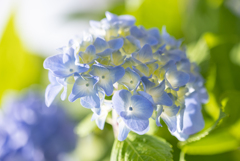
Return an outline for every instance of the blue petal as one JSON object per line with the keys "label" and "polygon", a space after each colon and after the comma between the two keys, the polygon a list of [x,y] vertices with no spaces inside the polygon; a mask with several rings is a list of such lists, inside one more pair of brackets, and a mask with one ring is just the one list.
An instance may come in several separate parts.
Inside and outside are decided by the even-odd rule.
{"label": "blue petal", "polygon": [[132,66],[133,70],[138,73],[141,77],[144,76],[148,76],[146,77],[150,76],[149,69],[146,64],[141,64],[143,63],[139,64],[136,66]]}
{"label": "blue petal", "polygon": [[209,97],[206,89],[204,88],[200,88],[198,91],[199,98],[202,104],[203,103],[207,103],[209,99]]}
{"label": "blue petal", "polygon": [[112,77],[112,83],[115,83],[116,82],[124,76],[125,72],[124,68],[120,66],[115,66],[117,67],[113,67],[109,68],[111,79]]}
{"label": "blue petal", "polygon": [[184,133],[188,135],[194,134],[194,133],[198,132],[204,128],[204,121],[201,110],[201,106],[198,101],[197,94],[195,93],[193,93],[185,99],[185,103],[186,107],[184,114],[184,119],[183,126],[184,124],[183,131]]}
{"label": "blue petal", "polygon": [[86,65],[75,65],[75,58],[70,59],[68,62],[64,63],[63,62],[63,54],[58,54],[60,55],[51,56],[53,57],[48,57],[44,62],[44,68],[49,70],[52,71],[53,74],[58,77],[65,78],[63,77],[68,77],[74,74],[75,73],[79,73],[86,72],[88,70],[89,66],[85,64]]}
{"label": "blue petal", "polygon": [[145,92],[146,91],[150,90],[151,88],[155,86],[155,83],[151,82],[147,77],[143,76],[141,79],[141,80],[143,84]]}
{"label": "blue petal", "polygon": [[157,126],[161,126],[162,127],[161,123],[160,122],[160,115],[162,114],[163,110],[163,106],[159,106],[157,107],[157,111],[156,122]]}
{"label": "blue petal", "polygon": [[151,117],[153,112],[153,106],[151,102],[149,100],[142,96],[138,95],[134,95],[131,97],[131,101],[132,107],[133,109],[131,113],[137,118],[140,119],[147,119]]}
{"label": "blue petal", "polygon": [[182,59],[181,61],[177,63],[177,69],[184,72],[188,72],[186,73],[190,72],[191,64],[189,60],[187,59]]}
{"label": "blue petal", "polygon": [[130,28],[130,34],[135,37],[139,39],[141,39],[144,35],[140,29],[136,26],[134,26]]}
{"label": "blue petal", "polygon": [[107,43],[104,39],[97,37],[93,44],[96,49],[97,54],[98,53],[102,52],[106,49],[108,48],[108,44]]}
{"label": "blue petal", "polygon": [[47,107],[49,107],[52,103],[55,98],[61,90],[63,87],[61,85],[57,84],[51,84],[47,86],[45,93],[45,102]]}
{"label": "blue petal", "polygon": [[92,94],[96,93],[96,91],[94,87],[95,85],[98,81],[99,80],[95,77],[93,77],[85,79],[83,77],[79,76],[76,80],[73,86],[71,94],[69,96],[69,101],[72,102],[76,100],[78,98],[92,95]]}
{"label": "blue petal", "polygon": [[89,45],[86,49],[85,52],[89,54],[94,55],[96,54],[96,50],[94,46],[93,45]]}
{"label": "blue petal", "polygon": [[118,20],[118,16],[107,11],[106,10],[105,14],[108,21],[114,21]]}
{"label": "blue petal", "polygon": [[169,131],[172,133],[176,131],[177,129],[177,120],[176,116],[168,116],[164,111],[161,115],[161,117],[168,127]]}
{"label": "blue petal", "polygon": [[120,122],[119,126],[119,130],[118,139],[120,141],[124,141],[127,137],[127,136],[130,131],[130,129],[126,127],[125,123],[124,122]]}
{"label": "blue petal", "polygon": [[124,25],[129,26],[135,25],[134,24],[136,20],[134,19],[136,18],[130,15],[122,15],[117,18],[121,21],[123,21]]}
{"label": "blue petal", "polygon": [[180,71],[178,71],[174,69],[171,69],[167,71],[166,76],[166,77],[168,81],[174,89],[175,88],[180,87],[188,83],[189,79],[189,75],[187,73]]}
{"label": "blue petal", "polygon": [[105,67],[99,64],[96,64],[92,66],[92,70],[88,73],[90,74],[98,77],[99,79],[98,85],[104,90],[107,96],[110,96],[112,94],[113,90],[113,78],[114,80],[113,76],[109,70]]}
{"label": "blue petal", "polygon": [[151,36],[147,36],[142,39],[143,43],[144,44],[148,44],[152,46],[157,44],[158,42],[159,41],[155,38]]}
{"label": "blue petal", "polygon": [[118,39],[114,39],[109,41],[108,42],[109,47],[113,49],[114,50],[118,50],[123,46],[124,42],[122,38],[116,38]]}
{"label": "blue petal", "polygon": [[96,94],[98,93],[94,93],[91,95],[89,95],[81,98],[80,101],[81,105],[86,108],[92,109],[93,108],[100,108],[100,100],[98,95]]}
{"label": "blue petal", "polygon": [[132,94],[129,91],[125,90],[122,90],[115,92],[112,98],[113,103],[113,107],[116,111],[119,116],[121,112],[124,111],[130,107],[131,102],[131,98]]}
{"label": "blue petal", "polygon": [[152,96],[145,92],[141,91],[137,92],[142,96],[146,98],[154,105],[155,105],[154,101],[152,97]]}
{"label": "blue petal", "polygon": [[160,34],[158,29],[157,28],[153,28],[149,30],[148,29],[148,34],[152,36],[159,41],[160,41]]}
{"label": "blue petal", "polygon": [[135,89],[139,84],[140,83],[140,79],[141,79],[139,75],[130,68],[128,66],[125,71],[125,73],[123,77],[118,81],[118,83],[123,84],[131,91]]}
{"label": "blue petal", "polygon": [[105,92],[107,96],[111,96],[113,92],[113,84],[111,80],[107,82],[104,82],[98,85],[105,91]]}
{"label": "blue petal", "polygon": [[189,135],[186,134],[180,131],[176,130],[176,131],[170,134],[175,135],[173,136],[178,137],[176,138],[180,141],[184,141],[188,139]]}
{"label": "blue petal", "polygon": [[107,113],[106,115],[98,117],[96,120],[96,123],[99,128],[99,129],[103,130],[104,129],[105,121],[107,117]]}
{"label": "blue petal", "polygon": [[146,120],[140,120],[136,118],[132,117],[131,119],[123,119],[124,123],[126,124],[129,129],[137,133],[142,132],[147,130],[145,129],[147,129],[149,125],[149,120],[147,119],[148,120],[144,119]]}
{"label": "blue petal", "polygon": [[171,99],[168,95],[164,90],[165,90],[165,81],[163,80],[158,86],[150,89],[148,93],[151,95],[156,105],[157,104],[169,106],[172,106],[173,103]]}
{"label": "blue petal", "polygon": [[140,51],[136,54],[137,53],[132,54],[133,58],[134,58],[143,63],[154,61],[151,47],[149,44],[145,44],[147,45],[144,45]]}

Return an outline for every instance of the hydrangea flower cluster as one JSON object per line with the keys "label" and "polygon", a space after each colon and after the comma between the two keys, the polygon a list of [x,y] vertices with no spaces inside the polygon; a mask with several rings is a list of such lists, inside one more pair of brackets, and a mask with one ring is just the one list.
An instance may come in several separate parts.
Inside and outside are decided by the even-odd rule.
{"label": "hydrangea flower cluster", "polygon": [[[207,101],[208,97],[206,90],[203,85],[204,81],[200,74],[197,65],[190,62],[183,47],[181,47],[181,40],[177,40],[166,32],[164,27],[161,34],[157,28],[147,30],[141,26],[135,26],[135,18],[129,15],[118,16],[112,13],[106,12],[106,18],[100,21],[90,21],[91,28],[88,33],[84,33],[82,37],[70,40],[68,45],[60,49],[60,54],[49,57],[44,61],[44,68],[49,70],[49,79],[51,83],[47,88],[45,94],[46,104],[49,106],[60,91],[64,89],[61,95],[62,100],[66,99],[67,95],[67,88],[71,87],[71,93],[68,98],[70,102],[80,99],[81,106],[93,110],[93,115],[92,120],[95,120],[99,128],[103,130],[105,121],[109,111],[117,112],[118,118],[117,120],[119,129],[118,139],[121,141],[125,139],[130,131],[140,134],[146,133],[149,129],[149,119],[155,119],[157,126],[162,126],[159,119],[162,119],[168,127],[170,132],[180,140],[185,140],[191,135],[201,130],[204,126],[204,122],[201,110],[201,105]],[[105,100],[105,96],[112,96],[112,101]]]}
{"label": "hydrangea flower cluster", "polygon": [[19,97],[19,95],[12,97],[3,105],[0,115],[0,160],[3,161],[59,161],[62,155],[74,149],[77,141],[77,137],[74,132],[74,123],[69,119],[64,111],[59,106],[53,105],[49,108],[46,107],[45,103],[40,94],[36,93],[36,91],[28,91],[28,93],[23,96]]}

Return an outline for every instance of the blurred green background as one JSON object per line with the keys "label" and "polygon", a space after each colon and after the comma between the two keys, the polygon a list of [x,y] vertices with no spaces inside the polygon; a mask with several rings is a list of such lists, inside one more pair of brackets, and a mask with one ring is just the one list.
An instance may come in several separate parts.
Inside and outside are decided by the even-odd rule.
{"label": "blurred green background", "polygon": [[[106,0],[102,2],[104,7],[100,10],[95,10],[90,6],[88,10],[80,10],[70,13],[63,13],[61,18],[65,19],[64,23],[70,23],[71,21],[94,20],[99,20],[104,17],[105,10],[118,14],[130,14],[136,17],[137,21],[137,25],[142,25],[148,29],[154,27],[162,28],[162,26],[166,26],[168,32],[177,38],[182,38],[187,48],[187,53],[190,59],[195,62],[200,66],[201,72],[206,81],[205,85],[209,93],[210,98],[208,103],[203,108],[203,112],[206,123],[205,131],[217,121],[221,107],[226,114],[226,116],[217,127],[201,140],[189,143],[179,143],[175,137],[171,136],[166,127],[158,128],[153,124],[149,133],[165,138],[173,147],[173,152],[174,160],[179,160],[181,149],[185,154],[185,159],[191,161],[196,161],[200,160],[209,161],[215,160],[224,161],[235,161],[240,160],[240,0],[135,0],[112,0],[109,6]],[[34,84],[39,86],[43,91],[48,83],[47,72],[42,68],[43,61],[47,55],[53,55],[53,53],[42,53],[42,51],[33,52],[23,41],[21,37],[21,30],[17,29],[15,19],[18,13],[13,8],[6,24],[3,28],[0,40],[0,100],[8,90],[21,90]],[[79,135],[80,139],[78,147],[71,155],[73,160],[109,160],[112,146],[114,139],[111,126],[106,123],[103,132],[96,127],[95,122],[91,122],[87,110],[81,107],[78,101],[72,104],[65,101],[67,111],[79,124],[76,131]],[[69,40],[65,39],[66,45]],[[70,40],[72,35],[68,35]],[[79,33],[83,32],[80,28]]]}

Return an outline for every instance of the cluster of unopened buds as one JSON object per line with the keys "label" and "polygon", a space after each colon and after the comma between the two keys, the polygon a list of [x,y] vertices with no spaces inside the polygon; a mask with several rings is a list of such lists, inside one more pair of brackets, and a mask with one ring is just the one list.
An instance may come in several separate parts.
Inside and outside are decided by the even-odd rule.
{"label": "cluster of unopened buds", "polygon": [[103,130],[107,116],[110,111],[117,114],[118,138],[120,141],[125,140],[130,130],[141,135],[145,133],[149,130],[149,119],[155,119],[157,126],[162,126],[160,120],[162,119],[168,127],[169,131],[180,140],[186,140],[189,136],[201,130],[204,126],[204,122],[201,110],[201,105],[207,101],[208,97],[206,90],[204,87],[204,81],[199,72],[197,65],[190,62],[183,47],[181,47],[181,40],[177,40],[169,35],[163,27],[161,35],[159,30],[155,28],[147,30],[142,27],[135,26],[135,18],[129,15],[118,16],[106,11],[106,18],[100,21],[90,21],[91,28],[88,33],[84,33],[81,37],[70,40],[68,46],[64,47],[60,49],[60,54],[49,57],[44,61],[44,68],[49,70],[49,79],[51,83],[46,90],[45,97],[47,106],[49,106],[60,91],[64,89],[61,95],[61,99],[65,100],[67,96],[67,88],[71,87],[71,93],[68,98],[70,102],[80,99],[80,102],[83,107],[91,109],[93,112],[92,120],[95,120],[98,127]]}

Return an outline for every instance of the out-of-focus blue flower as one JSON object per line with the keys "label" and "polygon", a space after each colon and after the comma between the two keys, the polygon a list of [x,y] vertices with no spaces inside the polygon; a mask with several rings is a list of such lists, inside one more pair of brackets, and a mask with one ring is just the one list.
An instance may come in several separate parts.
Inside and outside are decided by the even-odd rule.
{"label": "out-of-focus blue flower", "polygon": [[[139,27],[135,26],[135,18],[127,15],[119,16],[106,12],[106,18],[100,21],[91,21],[89,33],[85,33],[81,38],[70,40],[69,44],[61,50],[63,55],[50,57],[45,60],[44,67],[49,70],[52,75],[49,78],[51,83],[46,90],[46,102],[48,107],[63,87],[64,91],[61,96],[62,100],[66,97],[66,89],[69,84],[73,84],[72,91],[69,97],[69,101],[73,102],[80,97],[80,102],[83,107],[91,109],[93,112],[92,120],[95,120],[98,127],[103,130],[104,123],[108,116],[108,112],[112,110],[119,115],[112,121],[115,127],[113,129],[119,129],[119,140],[124,140],[127,136],[130,130],[142,135],[147,132],[149,128],[148,123],[149,118],[155,119],[157,126],[161,126],[160,119],[165,122],[170,132],[177,137],[181,134],[186,134],[185,140],[192,134],[199,130],[192,130],[191,134],[184,130],[191,117],[187,117],[190,107],[188,101],[190,96],[195,92],[196,97],[190,98],[199,104],[190,106],[196,111],[196,118],[201,114],[201,110],[195,110],[197,106],[201,107],[201,104],[206,103],[208,99],[207,91],[204,87],[204,81],[199,73],[198,67],[187,58],[185,48],[181,47],[181,40],[177,40],[166,32],[165,26],[163,27],[161,35],[157,28],[146,30],[141,26]],[[197,119],[191,122],[195,124],[201,123],[201,119]],[[113,98],[112,102],[105,101],[105,95],[106,99]],[[114,123],[118,120],[120,124]],[[70,73],[70,69],[75,69]]]}
{"label": "out-of-focus blue flower", "polygon": [[136,132],[136,133],[141,134],[145,133],[148,129],[149,123],[149,119],[152,115],[153,111],[153,106],[151,102],[147,99],[142,96],[138,95],[132,95],[129,91],[125,90],[120,90],[115,93],[113,97],[113,107],[116,111],[123,121],[121,124],[125,123],[126,127],[123,128],[128,128],[129,130],[123,130],[120,129],[118,138],[120,141],[125,140],[126,136],[129,131],[130,130]]}
{"label": "out-of-focus blue flower", "polygon": [[28,93],[20,97],[12,97],[3,105],[1,113],[0,124],[0,160],[3,161],[58,161],[60,156],[71,151],[75,148],[77,139],[76,135],[74,133],[74,124],[68,117],[61,107],[53,105],[47,108],[41,96],[37,93],[33,91],[29,91]]}

